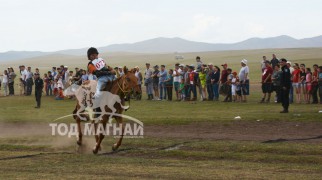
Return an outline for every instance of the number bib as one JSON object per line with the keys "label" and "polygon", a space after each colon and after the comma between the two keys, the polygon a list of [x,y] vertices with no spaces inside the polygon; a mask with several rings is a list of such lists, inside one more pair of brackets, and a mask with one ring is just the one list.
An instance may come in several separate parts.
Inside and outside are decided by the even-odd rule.
{"label": "number bib", "polygon": [[104,65],[106,65],[104,60],[101,58],[99,58],[94,60],[93,59],[92,63],[98,71],[99,70],[100,70],[106,66]]}

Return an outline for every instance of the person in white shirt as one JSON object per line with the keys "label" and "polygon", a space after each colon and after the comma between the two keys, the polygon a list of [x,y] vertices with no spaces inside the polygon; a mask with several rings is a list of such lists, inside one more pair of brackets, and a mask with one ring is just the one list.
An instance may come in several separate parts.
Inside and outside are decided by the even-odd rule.
{"label": "person in white shirt", "polygon": [[26,95],[29,95],[27,96],[31,95],[32,91],[33,81],[33,73],[31,71],[31,67],[28,67],[27,72],[26,81],[25,79],[27,88],[26,91]]}
{"label": "person in white shirt", "polygon": [[241,64],[242,68],[240,69],[239,76],[238,75],[241,84],[242,92],[242,102],[247,102],[247,100],[246,96],[249,95],[249,67],[247,66],[247,62],[249,62],[245,59],[244,58],[241,62]]}
{"label": "person in white shirt", "polygon": [[8,94],[8,75],[9,75],[7,70],[4,70],[4,74],[2,76],[2,83],[4,91],[4,96],[7,96]]}
{"label": "person in white shirt", "polygon": [[27,70],[26,70],[24,65],[23,65],[19,67],[20,69],[21,79],[23,83],[23,88],[22,86],[23,90],[23,94],[26,95],[27,89],[27,84],[26,82],[28,74]]}
{"label": "person in white shirt", "polygon": [[179,67],[179,65],[181,64],[177,63],[175,64],[175,68],[172,75],[173,77],[174,87],[176,94],[176,96],[177,100],[181,100],[179,96],[179,88],[182,77],[181,75],[182,71]]}

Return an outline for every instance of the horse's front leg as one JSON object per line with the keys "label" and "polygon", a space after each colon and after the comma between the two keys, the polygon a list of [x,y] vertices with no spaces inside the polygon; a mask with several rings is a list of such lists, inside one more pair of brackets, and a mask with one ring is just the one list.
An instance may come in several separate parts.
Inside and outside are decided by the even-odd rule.
{"label": "horse's front leg", "polygon": [[118,140],[114,145],[113,143],[112,150],[115,151],[121,146],[124,134],[124,131],[125,127],[123,123],[123,118],[120,116],[119,116],[115,118],[117,122],[118,128],[121,124],[122,128],[122,132],[119,139]]}
{"label": "horse's front leg", "polygon": [[[104,138],[104,134],[103,133],[99,133],[98,135],[97,131],[98,125],[96,122],[95,126],[96,125],[95,129],[96,129],[95,135],[96,141],[96,145],[93,149],[93,153],[96,154],[101,150],[101,143]],[[104,123],[99,124],[103,126],[103,129],[105,133],[106,122],[102,122]]]}

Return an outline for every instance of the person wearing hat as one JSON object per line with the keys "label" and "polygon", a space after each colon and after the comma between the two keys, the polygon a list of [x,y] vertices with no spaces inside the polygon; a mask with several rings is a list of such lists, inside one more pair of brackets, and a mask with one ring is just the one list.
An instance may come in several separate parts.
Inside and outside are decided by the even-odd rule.
{"label": "person wearing hat", "polygon": [[152,76],[153,72],[151,68],[150,67],[150,63],[146,63],[145,75],[144,80],[144,84],[146,87],[146,92],[148,96],[148,99],[146,100],[151,100],[155,99],[153,97],[153,81]]}
{"label": "person wearing hat", "polygon": [[159,79],[158,75],[160,71],[159,72],[159,67],[160,66],[156,65],[153,67],[154,69],[153,73],[151,77],[152,77],[153,87],[155,100],[160,100],[159,97]]}
{"label": "person wearing hat", "polygon": [[41,80],[40,75],[39,73],[35,73],[34,75],[35,81],[35,95],[37,106],[34,108],[40,108],[41,102],[42,91],[44,87],[44,83],[42,79]]}
{"label": "person wearing hat", "polygon": [[97,79],[97,85],[95,94],[93,98],[97,98],[99,99],[102,93],[101,92],[107,85],[107,84],[115,79],[114,73],[115,74],[114,70],[109,66],[106,63],[104,59],[98,57],[99,53],[97,49],[93,47],[92,47],[88,49],[87,54],[88,60],[90,61],[88,64],[88,72],[94,75],[96,75]]}
{"label": "person wearing hat", "polygon": [[[271,94],[273,90],[272,85],[272,81],[273,69],[270,64],[270,61],[265,61],[265,65],[266,67],[262,75],[262,82],[261,80],[262,86],[262,90],[263,96],[260,102],[260,103],[264,103],[266,99],[266,103],[269,103],[270,101]],[[267,97],[267,100],[266,98]]]}
{"label": "person wearing hat", "polygon": [[239,79],[241,83],[242,95],[242,102],[247,102],[247,95],[249,95],[249,67],[247,65],[248,61],[245,59],[244,58],[241,62],[241,66],[242,66],[239,73]]}
{"label": "person wearing hat", "polygon": [[289,105],[289,96],[291,85],[291,75],[290,70],[287,65],[287,60],[283,58],[282,58],[280,62],[280,64],[282,67],[282,71],[280,79],[280,85],[281,89],[280,92],[280,96],[283,108],[283,111],[279,112],[282,113],[288,113]]}

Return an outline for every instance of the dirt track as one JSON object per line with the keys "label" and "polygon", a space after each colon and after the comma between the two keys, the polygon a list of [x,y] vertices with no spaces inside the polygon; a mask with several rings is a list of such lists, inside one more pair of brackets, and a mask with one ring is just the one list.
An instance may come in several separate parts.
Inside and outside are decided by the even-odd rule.
{"label": "dirt track", "polygon": [[[225,124],[207,123],[203,123],[184,125],[162,125],[144,126],[144,134],[146,137],[165,138],[182,138],[197,139],[220,140],[258,141],[267,142],[293,141],[310,142],[322,142],[322,123],[314,122],[267,122],[263,121],[257,122],[252,122],[237,121]],[[24,123],[20,124],[14,123],[0,123],[0,137],[16,137],[40,135],[51,135],[51,127],[46,123]]]}

